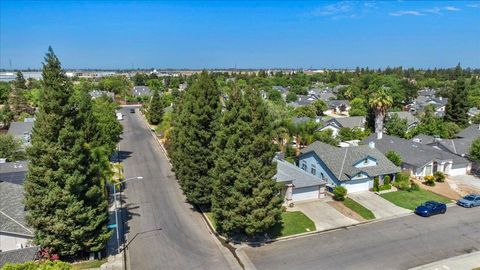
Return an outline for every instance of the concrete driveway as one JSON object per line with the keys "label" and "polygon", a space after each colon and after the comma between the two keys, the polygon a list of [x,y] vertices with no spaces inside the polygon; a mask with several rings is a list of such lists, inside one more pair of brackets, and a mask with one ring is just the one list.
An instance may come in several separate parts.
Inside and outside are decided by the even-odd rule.
{"label": "concrete driveway", "polygon": [[295,204],[295,208],[301,211],[311,219],[315,224],[317,230],[320,231],[339,227],[346,226],[358,223],[357,221],[347,217],[341,213],[331,206],[326,203],[326,200],[314,200],[316,201],[301,202]]}
{"label": "concrete driveway", "polygon": [[475,192],[480,193],[480,178],[472,175],[460,175],[458,176],[448,176],[447,181],[450,186],[454,189],[461,192],[462,191],[466,191],[465,193]]}
{"label": "concrete driveway", "polygon": [[412,212],[408,210],[397,206],[372,192],[368,191],[358,192],[348,194],[348,198],[349,197],[365,207],[372,211],[377,219],[395,216],[401,215]]}

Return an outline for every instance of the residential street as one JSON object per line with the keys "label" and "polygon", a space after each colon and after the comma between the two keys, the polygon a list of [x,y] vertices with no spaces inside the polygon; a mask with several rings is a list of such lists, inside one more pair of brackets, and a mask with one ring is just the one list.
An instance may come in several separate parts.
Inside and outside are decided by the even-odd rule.
{"label": "residential street", "polygon": [[123,108],[124,119],[122,123],[124,127],[123,139],[120,145],[126,178],[142,176],[143,180],[135,180],[128,182],[125,191],[128,221],[125,225],[127,233],[127,241],[131,241],[128,247],[128,269],[140,270],[157,269],[231,269],[228,260],[232,261],[233,256],[224,248],[220,249],[207,228],[199,213],[192,209],[190,205],[186,203],[172,172],[165,156],[145,125],[137,109],[135,114],[131,113],[128,108]]}
{"label": "residential street", "polygon": [[414,215],[383,221],[328,233],[275,243],[256,248],[246,248],[245,251],[257,269],[294,269],[298,270],[307,269],[353,269],[357,270],[366,269],[406,269],[474,251],[480,250],[480,207],[468,209],[455,206],[449,208],[446,214],[425,218]]}

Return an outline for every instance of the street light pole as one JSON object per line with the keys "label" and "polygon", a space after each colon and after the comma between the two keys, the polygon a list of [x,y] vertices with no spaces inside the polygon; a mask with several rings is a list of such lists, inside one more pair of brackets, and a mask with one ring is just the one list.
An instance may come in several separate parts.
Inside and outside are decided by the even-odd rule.
{"label": "street light pole", "polygon": [[115,208],[115,223],[116,227],[117,245],[117,252],[120,252],[120,236],[118,224],[119,224],[118,219],[117,198],[116,185],[118,184],[122,184],[128,181],[137,179],[140,180],[144,178],[141,176],[136,176],[138,177],[134,177],[123,180],[113,184],[113,192]]}

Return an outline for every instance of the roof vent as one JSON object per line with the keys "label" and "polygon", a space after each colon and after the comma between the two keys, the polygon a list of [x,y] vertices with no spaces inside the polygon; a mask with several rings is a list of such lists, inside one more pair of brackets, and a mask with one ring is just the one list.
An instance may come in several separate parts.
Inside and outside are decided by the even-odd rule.
{"label": "roof vent", "polygon": [[373,149],[374,147],[375,149],[375,142],[374,141],[370,141],[368,144],[369,148]]}

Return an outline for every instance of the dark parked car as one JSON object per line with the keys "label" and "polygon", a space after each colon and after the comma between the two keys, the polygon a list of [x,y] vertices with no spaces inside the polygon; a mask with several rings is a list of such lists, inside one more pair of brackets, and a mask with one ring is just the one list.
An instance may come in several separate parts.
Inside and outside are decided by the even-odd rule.
{"label": "dark parked car", "polygon": [[438,202],[432,201],[428,201],[423,204],[419,206],[415,209],[415,213],[419,215],[424,217],[428,217],[432,215],[440,214],[444,214],[445,213],[447,209],[446,204]]}
{"label": "dark parked car", "polygon": [[464,207],[468,207],[468,208],[476,206],[480,206],[480,195],[476,194],[470,194],[466,196],[457,201],[457,205]]}
{"label": "dark parked car", "polygon": [[131,108],[133,109],[130,109],[130,113],[135,113],[135,109]]}

